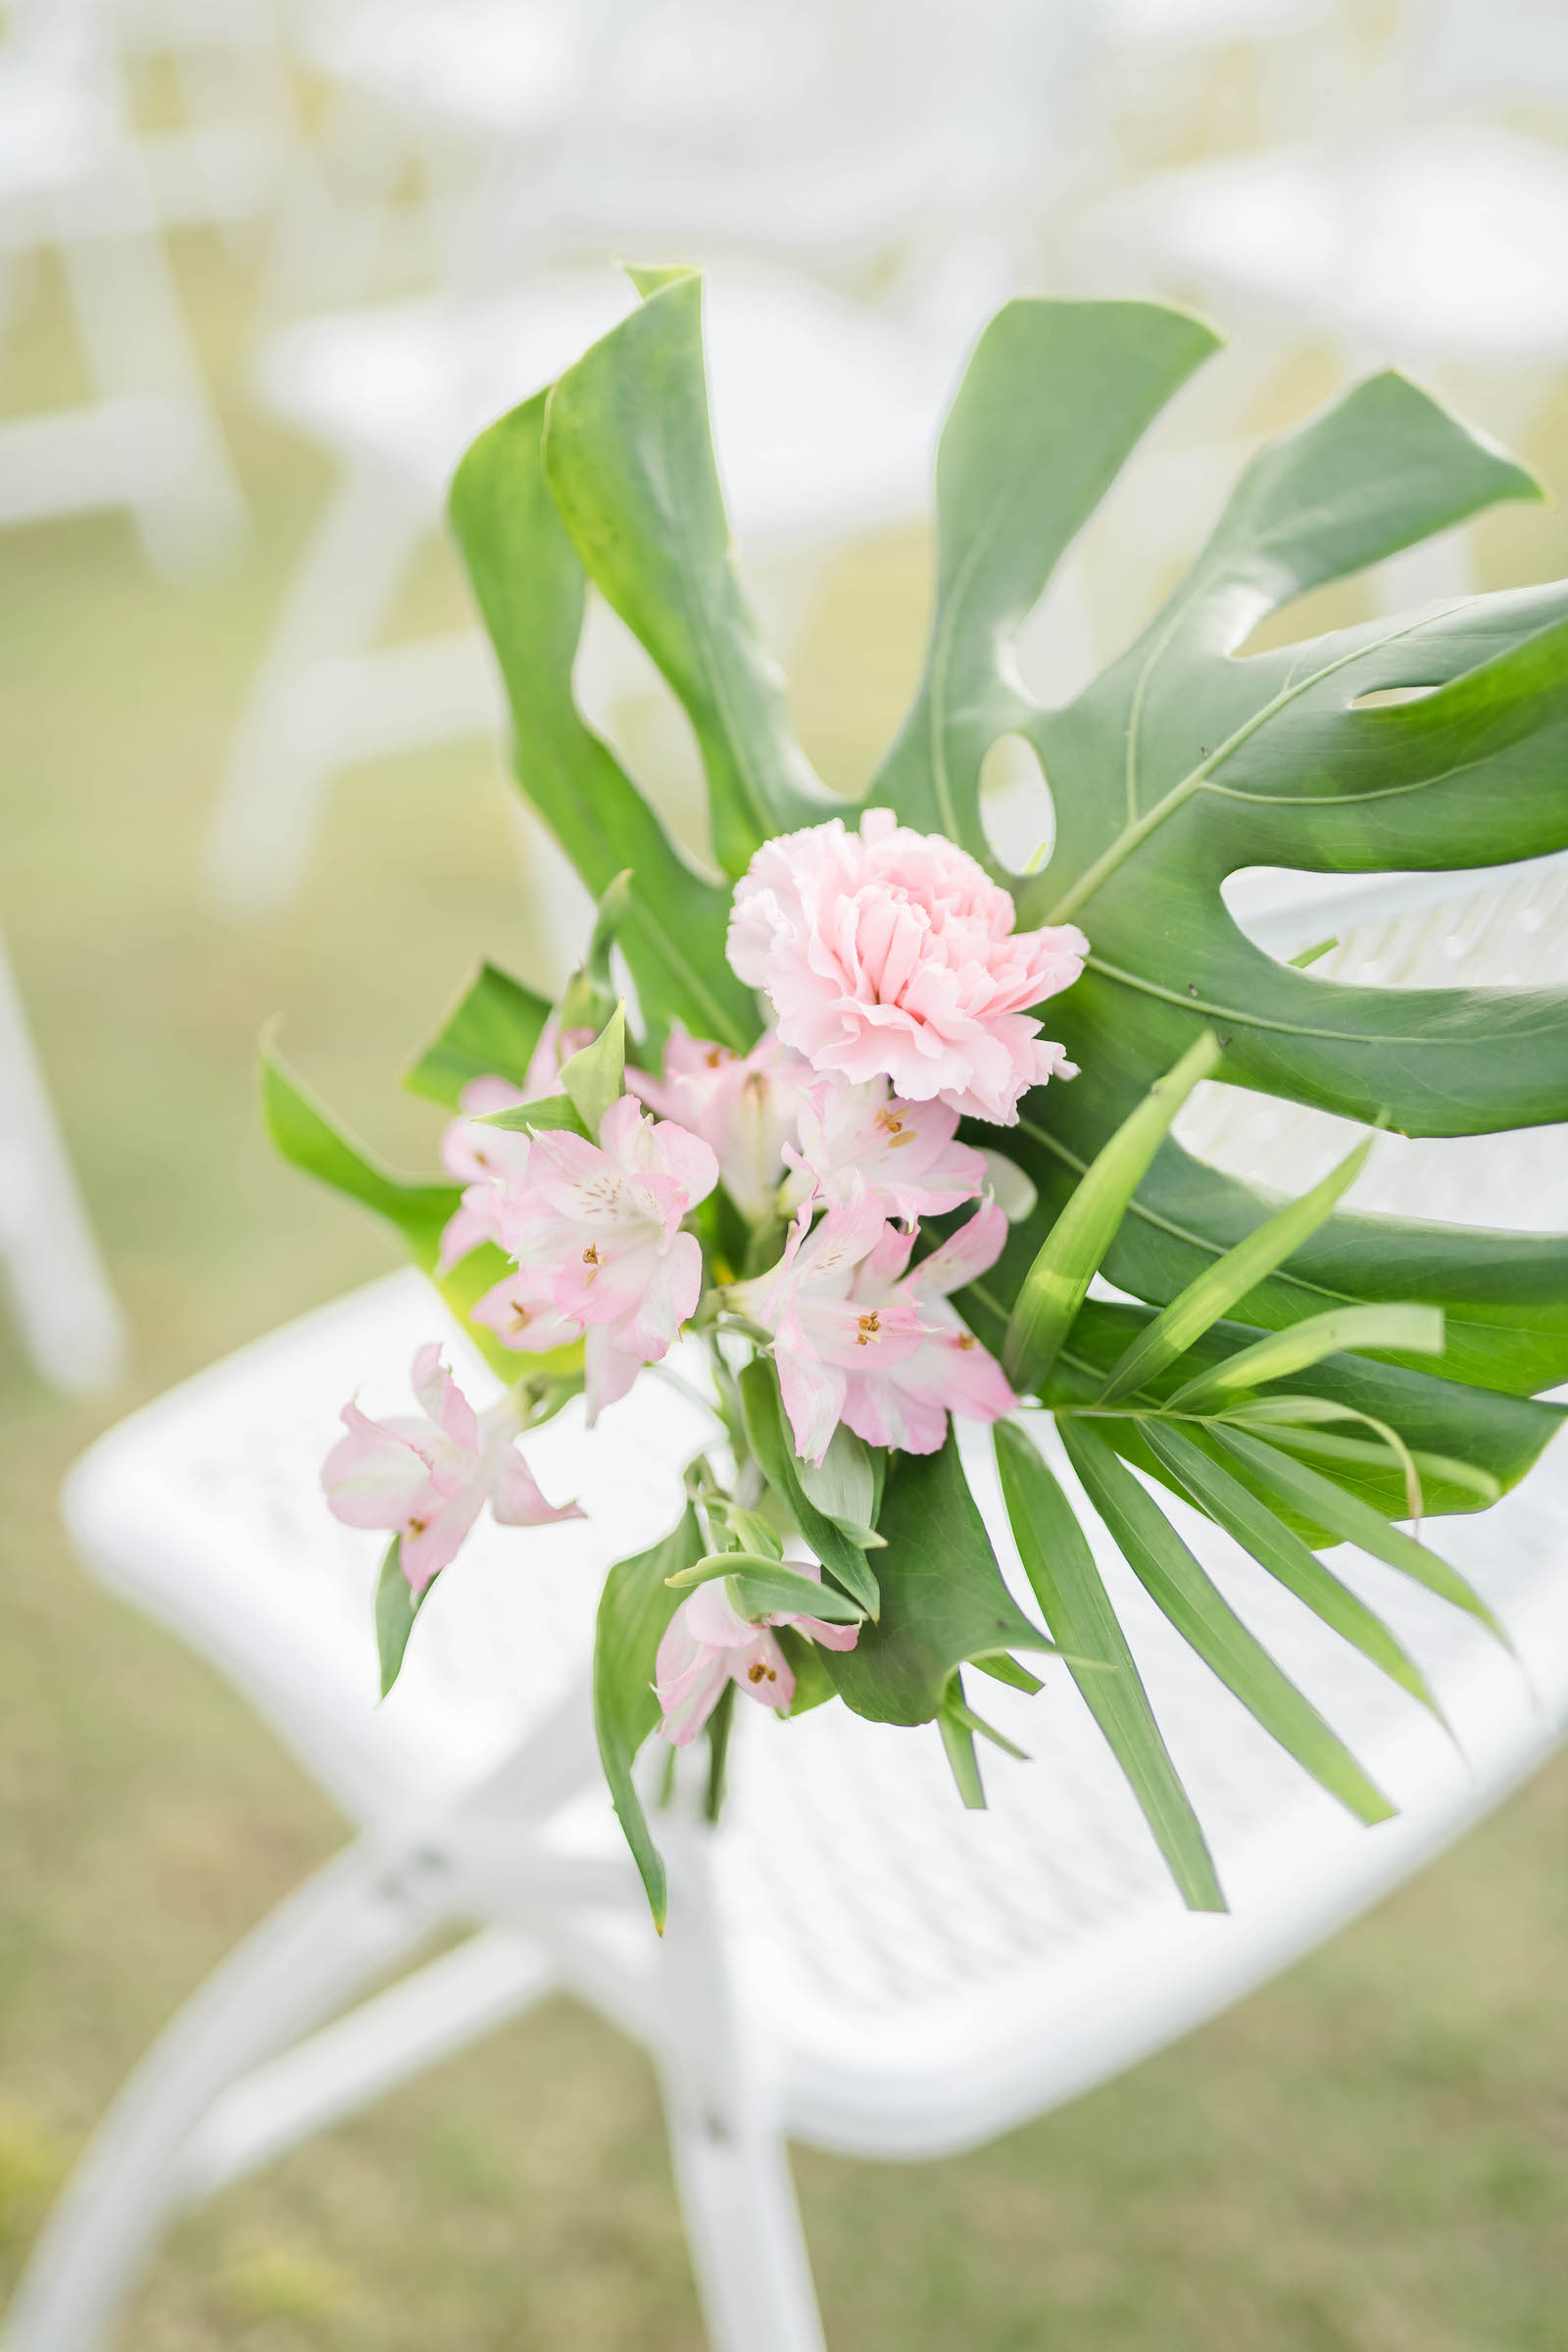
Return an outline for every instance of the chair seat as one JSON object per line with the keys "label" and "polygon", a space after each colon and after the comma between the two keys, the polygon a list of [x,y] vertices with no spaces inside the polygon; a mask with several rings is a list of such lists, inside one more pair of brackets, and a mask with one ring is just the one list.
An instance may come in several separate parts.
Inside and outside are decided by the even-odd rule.
{"label": "chair seat", "polygon": [[[1237,1915],[1195,1919],[1181,1907],[1135,1806],[1063,1670],[1051,1664],[1035,1700],[974,1678],[980,1709],[1030,1752],[1027,1765],[986,1749],[987,1814],[959,1809],[935,1732],[879,1728],[829,1706],[787,1726],[742,1705],[718,1879],[742,1994],[773,2058],[787,2126],[800,2136],[851,2151],[912,2155],[973,2142],[1087,2085],[1211,2013],[1386,1889],[1547,1751],[1568,1703],[1568,1459],[1559,1453],[1491,1515],[1443,1524],[1441,1546],[1490,1596],[1512,1628],[1540,1697],[1533,1703],[1516,1667],[1460,1614],[1373,1562],[1341,1569],[1396,1626],[1432,1675],[1467,1751],[1462,1763],[1430,1720],[1194,1514],[1181,1522],[1236,1604],[1406,1811],[1373,1832],[1338,1812],[1182,1646],[1115,1557],[1102,1558],[1174,1755],[1201,1812]],[[590,1519],[523,1533],[483,1525],[417,1623],[399,1687],[377,1706],[370,1607],[380,1542],[330,1520],[318,1482],[340,1403],[359,1385],[368,1411],[402,1404],[414,1347],[443,1330],[445,1311],[418,1276],[401,1274],[305,1318],[187,1383],[102,1439],[72,1474],[65,1500],[72,1530],[98,1574],[199,1648],[231,1678],[360,1821],[389,1820],[459,1796],[568,1693],[585,1669],[602,1569],[663,1533],[679,1509],[682,1465],[715,1426],[675,1388],[649,1377],[590,1434],[574,1407],[527,1441],[530,1460],[551,1498],[581,1495]],[[598,1787],[567,1806],[558,1832],[566,1849],[615,1855],[618,1832]],[[985,1432],[969,1432],[968,1468],[1005,1568],[1018,1580]],[[651,1960],[652,1938],[635,1915],[601,1932],[633,1976]]]}
{"label": "chair seat", "polygon": [[1387,348],[1500,364],[1550,360],[1568,349],[1568,159],[1544,142],[1489,126],[1454,124],[1388,141],[1355,157],[1309,148],[1278,149],[1162,174],[1105,211],[1103,228],[1113,244],[1151,246],[1215,295],[1245,298],[1298,315],[1303,311],[1352,336],[1368,335]]}
{"label": "chair seat", "polygon": [[[705,318],[714,432],[732,516],[742,539],[774,543],[879,527],[924,514],[940,416],[956,356],[931,349],[865,308],[794,276],[718,270],[705,284]],[[287,328],[269,343],[258,366],[257,390],[273,413],[340,453],[388,465],[435,503],[468,441],[493,418],[546,384],[635,305],[630,286],[610,272],[562,270],[465,309],[435,300],[320,318]]]}

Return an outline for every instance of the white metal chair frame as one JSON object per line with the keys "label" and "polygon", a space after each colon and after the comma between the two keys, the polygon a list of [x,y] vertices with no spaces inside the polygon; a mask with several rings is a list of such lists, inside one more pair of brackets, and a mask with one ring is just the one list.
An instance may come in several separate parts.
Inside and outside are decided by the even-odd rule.
{"label": "white metal chair frame", "polygon": [[33,9],[14,38],[0,46],[0,269],[40,246],[58,247],[74,318],[96,393],[92,400],[0,422],[0,526],[108,507],[128,509],[152,566],[176,578],[208,567],[230,549],[245,520],[244,505],[189,334],[164,245],[159,208],[142,147],[124,123],[110,56],[100,41],[92,8],[74,0],[56,11]]}

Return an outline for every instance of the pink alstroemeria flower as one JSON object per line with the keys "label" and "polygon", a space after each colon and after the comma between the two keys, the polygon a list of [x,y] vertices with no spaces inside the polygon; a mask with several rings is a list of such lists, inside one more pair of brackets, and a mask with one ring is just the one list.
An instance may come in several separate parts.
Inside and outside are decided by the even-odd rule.
{"label": "pink alstroemeria flower", "polygon": [[810,1066],[768,1032],[747,1056],[677,1030],[666,1044],[662,1081],[636,1069],[627,1069],[626,1084],[652,1109],[701,1137],[715,1152],[721,1181],[737,1208],[749,1221],[760,1221],[774,1208],[806,1086],[813,1077]]}
{"label": "pink alstroemeria flower", "polygon": [[[774,1711],[787,1711],[793,1698],[796,1680],[772,1629],[789,1625],[812,1641],[842,1652],[855,1647],[859,1626],[833,1624],[811,1616],[781,1612],[755,1623],[742,1618],[728,1598],[721,1579],[698,1586],[679,1607],[662,1637],[657,1655],[655,1690],[662,1711],[661,1734],[676,1747],[688,1744],[708,1721],[727,1683],[733,1681],[744,1694]],[[786,1563],[794,1572],[820,1582],[820,1569],[814,1561],[792,1560]]]}
{"label": "pink alstroemeria flower", "polygon": [[865,810],[855,834],[838,818],[764,843],[736,887],[726,952],[739,978],[769,995],[783,1042],[806,1055],[815,1069],[860,1084],[882,1073],[907,1102],[939,1100],[960,1113],[1011,1125],[1022,1093],[1052,1077],[1076,1074],[1061,1046],[1043,1040],[1030,1008],[1077,980],[1089,944],[1074,925],[1015,933],[1013,902],[965,852],[947,839],[899,826],[891,809]]}
{"label": "pink alstroemeria flower", "polygon": [[1011,1411],[1017,1401],[996,1360],[962,1325],[947,1297],[991,1267],[1006,1240],[1006,1219],[994,1201],[984,1201],[968,1222],[911,1272],[906,1272],[914,1236],[884,1222],[877,1201],[865,1196],[834,1206],[808,1234],[809,1202],[802,1209],[779,1268],[731,1295],[773,1334],[781,1393],[800,1457],[819,1464],[840,1420],[868,1443],[923,1453],[942,1447],[950,1412],[990,1422]]}
{"label": "pink alstroemeria flower", "polygon": [[922,1216],[940,1214],[979,1196],[988,1172],[983,1153],[955,1140],[959,1114],[939,1102],[909,1102],[894,1095],[885,1076],[858,1085],[818,1079],[808,1091],[799,1115],[799,1150],[786,1146],[785,1156],[794,1170],[784,1197],[792,1208],[813,1192],[826,1203],[849,1200],[858,1183],[886,1215],[913,1229]]}
{"label": "pink alstroemeria flower", "polygon": [[477,1247],[499,1239],[496,1214],[505,1185],[520,1183],[527,1173],[529,1136],[481,1123],[482,1115],[514,1106],[534,1098],[498,1076],[482,1076],[467,1083],[459,1097],[460,1117],[447,1126],[442,1138],[441,1156],[448,1173],[466,1186],[459,1207],[443,1231],[437,1271],[447,1272]]}
{"label": "pink alstroemeria flower", "polygon": [[546,1524],[584,1516],[575,1502],[559,1507],[549,1504],[515,1444],[519,1431],[518,1401],[511,1395],[477,1415],[441,1360],[440,1343],[429,1343],[416,1352],[410,1378],[422,1413],[376,1422],[350,1401],[340,1415],[348,1433],[327,1456],[321,1475],[329,1510],[345,1525],[399,1535],[402,1571],[416,1595],[452,1560],[488,1500],[495,1520],[509,1526]]}
{"label": "pink alstroemeria flower", "polygon": [[717,1164],[710,1147],[675,1123],[645,1117],[635,1098],[622,1094],[604,1112],[598,1145],[565,1130],[535,1131],[524,1182],[507,1188],[497,1216],[500,1239],[518,1268],[480,1300],[472,1312],[510,1347],[530,1352],[552,1349],[586,1335],[585,1385],[590,1419],[626,1393],[643,1364],[660,1361],[698,1303],[702,1275],[702,1250],[695,1236],[681,1232],[682,1220],[717,1183]]}

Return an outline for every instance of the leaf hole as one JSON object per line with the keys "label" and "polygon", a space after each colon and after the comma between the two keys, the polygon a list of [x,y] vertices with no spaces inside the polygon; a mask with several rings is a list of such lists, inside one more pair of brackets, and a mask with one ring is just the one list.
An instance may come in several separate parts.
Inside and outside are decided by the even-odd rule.
{"label": "leaf hole", "polygon": [[1435,685],[1389,687],[1369,691],[1354,698],[1350,706],[1355,710],[1402,706],[1427,699],[1432,694],[1439,690]]}
{"label": "leaf hole", "polygon": [[979,815],[988,846],[1005,870],[1019,875],[1039,870],[1049,861],[1055,839],[1055,808],[1037,750],[1027,738],[1011,732],[997,739],[989,748],[981,764],[979,780]]}

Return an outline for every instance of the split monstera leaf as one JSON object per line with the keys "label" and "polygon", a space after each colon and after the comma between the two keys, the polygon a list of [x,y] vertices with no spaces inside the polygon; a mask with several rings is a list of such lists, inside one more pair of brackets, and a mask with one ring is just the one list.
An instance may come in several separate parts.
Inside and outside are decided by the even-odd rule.
{"label": "split monstera leaf", "polygon": [[[1568,849],[1568,584],[1453,601],[1262,654],[1240,651],[1262,620],[1293,601],[1536,486],[1400,376],[1379,375],[1252,461],[1195,564],[1140,636],[1065,709],[1039,709],[1017,683],[1011,643],[1143,432],[1216,342],[1196,319],[1147,304],[1016,301],[985,330],[947,421],[937,469],[937,594],[924,671],[910,710],[866,797],[921,831],[948,833],[1014,894],[1020,925],[1075,921],[1092,946],[1084,977],[1051,1011],[1080,1077],[1027,1097],[1008,1146],[1039,1191],[999,1264],[956,1302],[1027,1400],[1056,1420],[1074,1476],[1118,1550],[1165,1616],[1278,1741],[1363,1820],[1390,1809],[1360,1765],[1232,1611],[1160,1504],[1167,1491],[1205,1515],[1423,1705],[1438,1702],[1395,1636],[1318,1555],[1347,1542],[1392,1563],[1496,1630],[1481,1599],[1401,1521],[1485,1506],[1527,1470],[1562,1417],[1535,1395],[1568,1377],[1568,1240],[1431,1226],[1338,1208],[1363,1152],[1298,1201],[1283,1202],[1197,1161],[1170,1138],[1179,1105],[1205,1076],[1416,1136],[1464,1136],[1568,1118],[1568,999],[1558,992],[1350,988],[1273,960],[1232,919],[1221,886],[1248,865],[1348,873],[1498,865]],[[597,897],[629,867],[617,935],[654,1048],[672,1025],[745,1050],[762,1021],[724,955],[731,887],[762,841],[830,813],[739,584],[709,429],[698,277],[677,270],[639,274],[640,307],[558,381],[485,431],[458,468],[451,515],[509,693],[517,782]],[[877,1463],[873,1527],[824,1509],[784,1444],[765,1356],[725,1417],[771,1503],[864,1617],[855,1649],[804,1656],[796,1708],[835,1695],[872,1721],[939,1724],[965,1801],[983,1802],[964,1667],[1038,1689],[1016,1652],[1060,1651],[1126,1775],[1188,1902],[1222,1906],[1216,1873],[1074,1506],[1021,1416],[997,1429],[1003,1494],[1043,1628],[1004,1585],[956,1447]],[[574,700],[571,674],[591,584],[639,637],[689,717],[707,775],[718,879],[697,873]],[[654,1723],[653,1657],[702,1542],[690,1512],[665,1546],[612,1571],[603,1605],[594,1697],[608,1778],[659,1916],[664,1885],[632,1772]],[[488,968],[415,1068],[414,1084],[451,1103],[466,1074],[525,1066],[546,1008]],[[981,769],[1002,737],[1022,737],[1039,759],[1042,871],[1004,871],[980,821]],[[272,1063],[269,1104],[285,1152],[341,1185],[346,1139],[291,1112],[288,1074]],[[393,1214],[381,1172],[347,1188]],[[1087,1295],[1102,1272],[1132,1303]]]}

